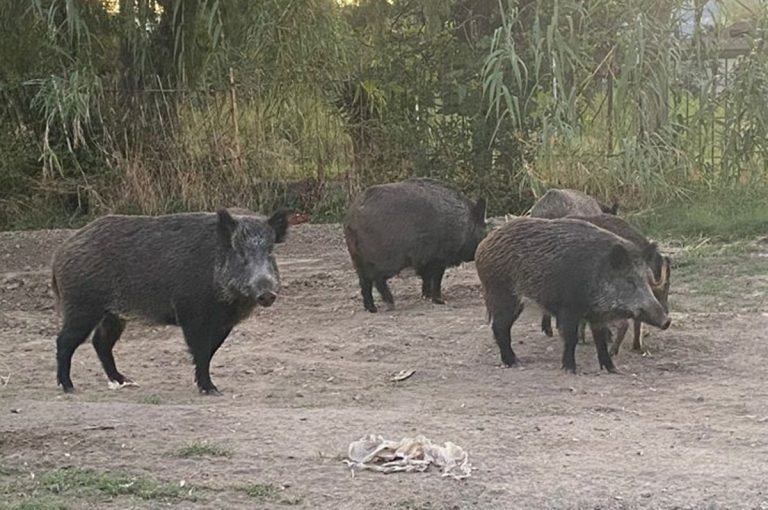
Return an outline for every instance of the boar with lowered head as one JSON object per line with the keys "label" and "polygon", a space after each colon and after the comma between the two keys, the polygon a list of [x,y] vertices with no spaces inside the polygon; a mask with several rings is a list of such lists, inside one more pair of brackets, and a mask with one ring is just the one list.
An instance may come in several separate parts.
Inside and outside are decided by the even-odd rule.
{"label": "boar with lowered head", "polygon": [[611,372],[616,371],[606,345],[611,336],[607,325],[613,320],[635,318],[666,330],[670,322],[662,306],[653,295],[649,286],[650,272],[645,256],[633,243],[584,221],[571,219],[542,219],[521,217],[510,221],[487,237],[478,247],[475,261],[495,339],[499,347],[503,364],[513,365],[517,359],[511,347],[510,329],[522,311],[522,298],[530,299],[555,316],[565,345],[562,361],[563,369],[576,372],[575,351],[580,320],[587,319],[594,335],[600,366]]}
{"label": "boar with lowered head", "polygon": [[[670,258],[661,254],[656,244],[651,242],[642,234],[631,226],[623,219],[610,214],[600,214],[592,216],[567,216],[567,218],[577,219],[588,222],[615,234],[635,244],[646,256],[646,262],[650,268],[652,277],[650,284],[653,294],[663,307],[664,311],[668,313],[668,299],[671,275],[671,262]],[[630,324],[628,320],[621,320],[616,322],[617,332],[615,340],[611,348],[611,355],[617,354]],[[633,350],[646,352],[642,339],[642,322],[636,319],[633,320],[634,330]],[[550,314],[544,313],[542,320],[542,330],[549,336],[553,336]]]}
{"label": "boar with lowered head", "polygon": [[[625,220],[610,214],[602,214],[595,216],[568,216],[570,218],[583,220],[609,231],[633,243],[643,252],[651,272],[652,277],[650,284],[652,292],[663,308],[665,313],[669,313],[668,304],[668,297],[670,288],[671,272],[671,261],[669,257],[662,254],[655,243],[651,242],[641,233],[629,225]],[[610,351],[613,356],[618,353],[629,326],[629,320],[619,320],[617,324],[617,333]],[[633,331],[634,335],[632,349],[636,351],[646,352],[646,348],[643,343],[642,336],[642,324],[641,320],[633,319]]]}
{"label": "boar with lowered head", "polygon": [[[564,217],[571,215],[584,216],[594,216],[606,213],[614,215],[618,212],[618,204],[609,207],[599,202],[591,196],[581,191],[572,189],[558,189],[554,188],[549,190],[534,204],[529,213],[530,217],[534,217],[552,219]],[[550,316],[545,313],[541,324],[542,330],[548,336],[553,336]],[[582,324],[579,333],[580,338],[584,340],[584,324]]]}
{"label": "boar with lowered head", "polygon": [[442,279],[446,268],[473,260],[476,248],[485,235],[485,199],[473,204],[466,197],[437,180],[428,178],[415,178],[400,182],[369,187],[350,205],[344,225],[345,240],[354,266],[358,275],[365,309],[371,312],[377,312],[371,289],[376,287],[384,302],[393,307],[394,299],[386,281],[407,267],[413,267],[422,280],[422,296],[438,304],[444,303],[441,291]]}
{"label": "boar with lowered head", "polygon": [[53,287],[63,322],[57,341],[57,378],[64,391],[71,392],[74,388],[70,377],[71,359],[76,349],[93,331],[93,344],[112,387],[132,383],[117,370],[112,350],[124,329],[126,319],[138,317],[153,323],[180,326],[195,363],[195,380],[201,393],[217,394],[218,390],[211,380],[209,371],[211,359],[236,324],[246,318],[256,306],[271,307],[278,295],[280,278],[273,254],[274,244],[283,242],[288,229],[287,210],[278,210],[269,219],[253,216],[233,216],[223,208],[217,213],[194,213],[159,216],[106,216],[96,220],[78,231],[55,252],[53,262]]}

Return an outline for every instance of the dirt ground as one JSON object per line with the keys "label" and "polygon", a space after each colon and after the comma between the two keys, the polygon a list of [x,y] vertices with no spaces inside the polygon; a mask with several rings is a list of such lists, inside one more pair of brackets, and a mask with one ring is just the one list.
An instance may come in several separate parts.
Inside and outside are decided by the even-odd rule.
{"label": "dirt ground", "polygon": [[[664,243],[675,256],[670,304],[673,326],[665,332],[650,331],[651,358],[630,351],[631,339],[617,358],[619,375],[600,372],[592,342],[577,346],[578,376],[560,372],[561,341],[544,337],[538,330],[539,313],[528,308],[512,330],[521,367],[503,370],[488,326],[473,264],[449,270],[443,288],[448,304],[440,307],[419,299],[420,282],[409,272],[391,282],[398,309],[372,314],[364,312],[338,225],[299,225],[277,254],[285,289],[277,303],[238,326],[213,360],[212,376],[224,397],[201,397],[194,386],[192,366],[179,329],[131,323],[116,348],[117,367],[141,386],[110,391],[94,350],[86,343],[75,354],[72,375],[78,393],[64,396],[55,384],[54,341],[58,325],[50,291],[49,258],[68,231],[0,233],[0,508],[332,508],[336,509],[685,508],[768,508],[768,244],[765,239],[730,245]],[[393,439],[422,434],[436,442],[453,441],[467,450],[475,470],[464,482],[441,477],[437,472],[390,474],[359,472],[354,477],[342,462],[350,442],[372,432]],[[395,384],[389,377],[403,369],[415,370],[413,377]]]}

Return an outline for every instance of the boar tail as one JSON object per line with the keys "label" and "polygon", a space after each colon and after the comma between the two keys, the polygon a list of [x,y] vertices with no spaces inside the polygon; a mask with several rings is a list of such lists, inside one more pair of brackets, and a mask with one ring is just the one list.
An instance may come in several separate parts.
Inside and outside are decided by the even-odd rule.
{"label": "boar tail", "polygon": [[357,237],[353,229],[348,225],[344,229],[344,235],[350,256],[354,259],[359,253],[357,239]]}

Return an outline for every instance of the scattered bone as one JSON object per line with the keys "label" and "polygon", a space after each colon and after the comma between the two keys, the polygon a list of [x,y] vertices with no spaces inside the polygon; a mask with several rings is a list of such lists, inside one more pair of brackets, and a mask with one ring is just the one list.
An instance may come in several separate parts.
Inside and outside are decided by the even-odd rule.
{"label": "scattered bone", "polygon": [[399,472],[426,471],[432,465],[440,468],[444,477],[451,477],[455,479],[464,479],[471,475],[472,467],[468,459],[468,454],[459,446],[451,442],[446,442],[444,446],[434,444],[428,439],[421,435],[414,438],[404,438],[399,441],[385,440],[381,435],[369,435],[349,444],[348,459],[343,460],[354,472],[355,468],[387,473]]}

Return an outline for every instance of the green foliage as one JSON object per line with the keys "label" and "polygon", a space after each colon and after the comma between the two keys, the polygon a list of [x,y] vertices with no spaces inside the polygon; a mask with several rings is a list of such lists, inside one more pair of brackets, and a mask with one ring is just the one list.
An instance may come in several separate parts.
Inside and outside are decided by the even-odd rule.
{"label": "green foliage", "polygon": [[[508,119],[532,148],[525,184],[538,191],[551,186],[577,187],[623,203],[627,209],[675,201],[695,190],[739,186],[748,182],[765,189],[768,179],[765,154],[768,149],[764,108],[766,51],[758,48],[731,65],[729,86],[716,93],[725,78],[718,56],[718,41],[696,29],[692,38],[679,35],[683,2],[600,2],[589,5],[565,0],[507,3],[501,27],[496,31],[484,68],[484,90],[489,99],[489,115],[499,120]],[[755,21],[755,35],[768,26],[768,13]]]}
{"label": "green foliage", "polygon": [[184,446],[176,452],[176,456],[183,458],[200,457],[230,457],[233,453],[229,450],[217,445],[204,442],[197,442]]}
{"label": "green foliage", "polygon": [[258,502],[263,503],[273,502],[285,505],[296,505],[301,504],[302,499],[297,497],[285,497],[283,490],[271,484],[247,484],[239,487],[238,489],[246,494],[251,498]]}
{"label": "green foliage", "polygon": [[148,395],[142,398],[141,402],[145,404],[156,405],[160,405],[162,402],[162,398],[158,395],[153,395],[155,394],[151,395]]}
{"label": "green foliage", "polygon": [[480,63],[490,44],[489,31],[479,21],[494,19],[496,2],[474,2],[471,9],[462,2],[419,2],[395,1],[388,4],[380,2],[363,2],[346,10],[346,15],[357,37],[365,43],[358,48],[358,66],[349,82],[342,106],[347,116],[355,155],[355,176],[360,186],[418,175],[425,175],[446,179],[471,194],[488,196],[493,210],[518,210],[525,205],[528,197],[520,198],[519,179],[524,149],[511,129],[493,138],[494,120],[485,117]]}
{"label": "green foliage", "polygon": [[730,241],[741,238],[760,236],[765,236],[768,223],[768,203],[761,189],[756,192],[743,188],[737,188],[695,194],[681,201],[664,205],[631,217],[630,221],[650,234],[657,237],[694,239],[703,237],[717,240]]}
{"label": "green foliage", "polygon": [[60,469],[46,474],[41,481],[42,488],[51,494],[67,494],[78,493],[86,495],[123,496],[129,496],[147,500],[174,501],[189,499],[183,488],[175,484],[165,483],[139,477],[98,472],[90,469]]}
{"label": "green foliage", "polygon": [[91,503],[117,497],[134,498],[148,501],[168,503],[177,503],[181,501],[194,501],[189,488],[183,488],[178,485],[123,473],[102,472],[90,469],[70,468],[63,468],[47,472],[33,480],[26,475],[0,487],[0,494],[7,505],[0,504],[0,508],[54,510],[69,508],[62,501],[84,500]]}
{"label": "green foliage", "polygon": [[679,31],[684,0],[618,0],[590,2],[571,0],[301,0],[161,1],[11,0],[0,3],[0,154],[0,228],[78,226],[91,217],[108,212],[153,214],[237,206],[266,211],[281,203],[309,213],[315,221],[339,220],[351,196],[368,185],[418,175],[441,177],[471,195],[488,197],[491,214],[523,212],[546,187],[563,186],[585,189],[607,202],[618,200],[624,210],[646,209],[725,189],[768,190],[768,109],[768,56],[761,35],[768,25],[768,13],[753,1],[721,2],[726,17],[752,22],[751,53],[729,63],[729,79],[725,83],[716,40],[697,15],[692,35]]}
{"label": "green foliage", "polygon": [[36,498],[34,499],[12,504],[8,506],[0,506],[0,509],[15,510],[66,510],[69,508],[62,503],[50,498]]}

